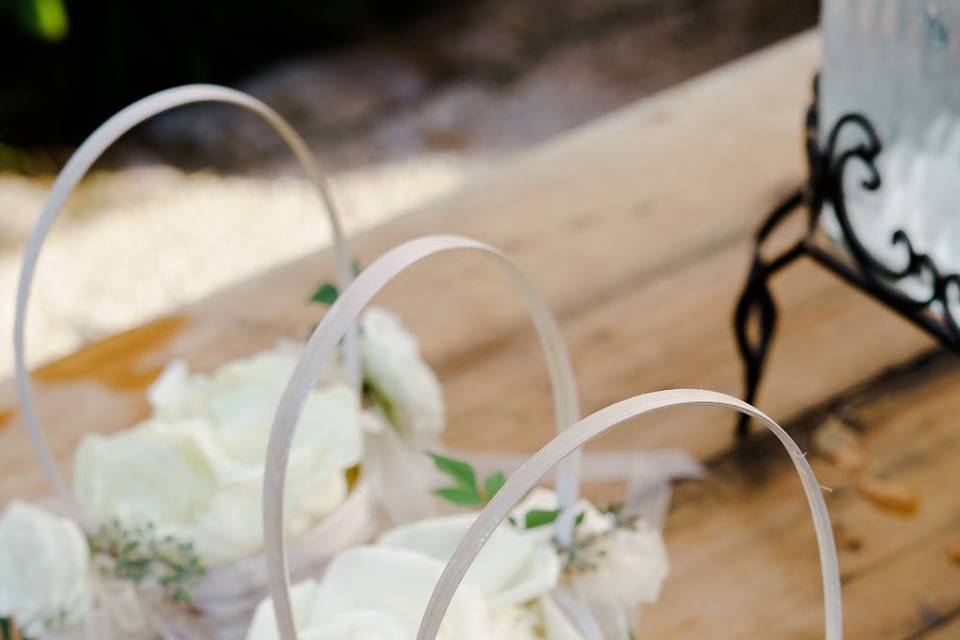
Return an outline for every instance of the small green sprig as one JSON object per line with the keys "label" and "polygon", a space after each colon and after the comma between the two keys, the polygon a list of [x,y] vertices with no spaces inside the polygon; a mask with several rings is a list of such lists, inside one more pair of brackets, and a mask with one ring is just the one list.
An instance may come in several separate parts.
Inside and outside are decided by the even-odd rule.
{"label": "small green sprig", "polygon": [[627,514],[625,506],[623,502],[616,501],[608,504],[603,512],[612,516],[614,521],[614,528],[624,528],[634,526],[638,520],[637,516]]}
{"label": "small green sprig", "polygon": [[470,464],[464,461],[428,452],[438,470],[451,478],[454,482],[453,486],[436,489],[433,494],[448,501],[461,506],[484,506],[495,496],[506,482],[506,476],[501,472],[496,472],[490,475],[480,485],[474,468]]}
{"label": "small green sprig", "polygon": [[[487,477],[481,485],[475,470],[470,464],[464,461],[428,452],[438,470],[450,477],[454,482],[453,486],[445,487],[434,490],[435,495],[457,505],[483,507],[496,495],[506,482],[506,475],[499,470]],[[550,510],[532,509],[524,514],[523,529],[532,529],[551,524],[562,514],[560,509]],[[586,514],[582,513],[576,517],[575,525],[580,525]],[[512,515],[508,520],[516,527],[520,525]]]}
{"label": "small green sprig", "polygon": [[[363,374],[362,387],[364,399],[369,401],[374,406],[380,409],[389,425],[399,429],[399,424],[394,404],[387,395],[378,387],[374,381],[367,376]],[[310,297],[310,302],[330,306],[336,302],[341,293],[338,287],[329,281],[320,285]],[[357,276],[361,271],[359,263],[353,262],[353,275]]]}
{"label": "small green sprig", "polygon": [[125,529],[117,520],[107,525],[102,526],[89,540],[91,552],[108,558],[99,569],[106,575],[139,584],[148,579],[154,579],[174,602],[185,603],[191,601],[190,590],[206,573],[206,568],[195,551],[192,543],[180,541],[172,536],[159,536],[152,524]]}
{"label": "small green sprig", "polygon": [[334,304],[334,303],[339,296],[339,291],[335,284],[329,283],[324,283],[314,292],[310,298],[310,302],[329,306]]}
{"label": "small green sprig", "polygon": [[[334,304],[339,296],[340,292],[337,286],[330,282],[325,282],[318,287],[310,297],[310,302],[330,306]],[[353,276],[356,277],[362,271],[358,263],[353,261],[352,266]]]}
{"label": "small green sprig", "polygon": [[[613,502],[601,511],[611,516],[613,520],[610,529],[584,536],[574,536],[570,546],[560,549],[564,566],[570,571],[581,571],[594,569],[590,561],[584,558],[583,550],[599,542],[608,537],[618,530],[635,530],[639,525],[640,517],[634,514],[628,513],[623,502]],[[582,522],[584,513],[577,519],[577,526]]]}

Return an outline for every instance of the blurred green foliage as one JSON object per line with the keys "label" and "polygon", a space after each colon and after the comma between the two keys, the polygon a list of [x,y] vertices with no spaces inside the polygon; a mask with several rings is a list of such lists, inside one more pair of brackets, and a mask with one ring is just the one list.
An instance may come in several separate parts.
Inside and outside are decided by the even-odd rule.
{"label": "blurred green foliage", "polygon": [[61,41],[67,36],[69,29],[69,22],[67,12],[62,0],[0,0],[0,19],[12,19],[15,25],[24,33],[44,41],[53,42]]}
{"label": "blurred green foliage", "polygon": [[307,55],[385,30],[437,4],[463,0],[162,0],[153,2],[132,2],[121,0],[0,0],[0,134],[0,142],[19,148],[76,143],[113,112],[136,99],[160,89],[189,82],[212,82],[228,84],[285,58]]}

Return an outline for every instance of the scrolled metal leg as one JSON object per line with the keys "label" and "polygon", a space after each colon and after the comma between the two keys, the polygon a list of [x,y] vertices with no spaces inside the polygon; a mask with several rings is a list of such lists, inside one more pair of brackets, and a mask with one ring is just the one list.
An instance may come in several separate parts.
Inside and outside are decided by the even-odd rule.
{"label": "scrolled metal leg", "polygon": [[[749,403],[754,404],[777,323],[778,311],[769,287],[769,280],[779,270],[804,253],[804,240],[799,241],[782,254],[771,260],[763,259],[762,250],[764,241],[790,213],[800,208],[804,204],[803,191],[796,191],[769,214],[756,234],[753,258],[746,283],[736,305],[734,316],[734,326],[738,350],[744,367],[744,399]],[[741,441],[749,434],[750,418],[742,414],[737,422],[737,436]],[[751,339],[750,325],[752,321],[756,321],[756,331]]]}

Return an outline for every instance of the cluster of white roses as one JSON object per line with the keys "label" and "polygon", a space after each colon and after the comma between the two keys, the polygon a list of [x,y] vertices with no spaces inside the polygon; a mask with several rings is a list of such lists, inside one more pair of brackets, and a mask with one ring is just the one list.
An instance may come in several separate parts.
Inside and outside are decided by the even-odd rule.
{"label": "cluster of white roses", "polygon": [[[91,533],[112,525],[133,531],[146,526],[158,537],[191,545],[206,568],[216,568],[259,553],[263,546],[262,495],[265,455],[274,414],[299,358],[299,345],[281,344],[277,348],[226,364],[210,375],[191,373],[183,361],[172,362],[147,392],[152,414],[141,423],[111,435],[86,435],[75,453],[74,490],[82,526]],[[338,367],[332,365],[309,395],[293,441],[287,477],[286,531],[293,537],[306,532],[342,506],[350,490],[349,473],[363,464],[365,457],[364,431],[393,431],[396,440],[413,449],[433,443],[446,425],[442,392],[435,374],[422,359],[417,341],[389,311],[372,307],[361,317],[360,348],[365,386],[377,401],[366,406],[358,391],[345,383]],[[75,523],[18,502],[9,507],[0,525],[0,618],[9,617],[34,640],[58,639],[79,626],[92,599],[86,576],[95,581],[96,568],[83,533]]]}
{"label": "cluster of white roses", "polygon": [[[295,352],[277,349],[227,364],[209,376],[189,373],[182,360],[170,364],[148,393],[154,415],[140,424],[115,434],[86,436],[75,454],[75,494],[83,519],[92,530],[116,520],[126,527],[150,523],[163,533],[192,543],[208,566],[216,566],[256,552],[262,545],[261,498],[265,455],[271,422],[281,394],[298,360]],[[346,470],[361,462],[360,403],[355,391],[340,381],[332,380],[310,393],[293,446],[288,476],[291,498],[288,506],[290,534],[297,535],[338,506],[347,494]]]}
{"label": "cluster of white roses", "polygon": [[[125,525],[151,523],[162,532],[193,543],[204,562],[213,567],[255,553],[262,547],[261,492],[267,443],[274,414],[299,358],[299,349],[290,344],[224,365],[210,376],[190,373],[182,360],[170,364],[148,392],[153,416],[135,427],[109,436],[87,436],[76,453],[75,492],[85,523],[92,528],[115,520]],[[360,464],[364,455],[361,425],[385,413],[380,405],[367,410],[367,420],[361,420],[361,397],[331,368],[307,399],[292,446],[287,481],[286,530],[295,537],[338,507],[348,494],[347,470]],[[360,342],[365,379],[387,403],[400,433],[411,438],[437,437],[444,427],[444,407],[440,386],[434,373],[422,359],[417,341],[389,311],[373,307],[362,316]]]}
{"label": "cluster of white roses", "polygon": [[[521,524],[502,524],[490,538],[458,590],[444,619],[439,636],[447,640],[582,640],[583,635],[555,597],[559,587],[574,594],[609,640],[629,640],[636,606],[657,600],[669,567],[661,532],[640,522],[624,527],[614,514],[601,512],[589,502],[580,501],[576,507],[580,515],[575,537],[576,553],[556,548],[550,526],[525,529]],[[427,519],[388,531],[374,545],[355,548],[336,556],[321,581],[301,581],[291,592],[294,617],[300,636],[312,640],[414,640],[430,595],[444,567],[475,518],[475,513]],[[246,640],[279,640],[271,601],[265,600],[258,608]],[[546,489],[537,489],[516,509],[511,521],[521,523],[528,512],[557,508],[556,494]]]}
{"label": "cluster of white roses", "polygon": [[[74,521],[17,501],[9,506],[0,521],[0,618],[11,618],[30,640],[74,640],[103,636],[102,628],[120,629],[118,637],[152,639],[169,603],[147,593],[154,605],[138,608],[143,589],[116,608],[111,588],[132,595],[136,587],[108,571],[96,532],[112,526],[119,531],[142,531],[186,546],[210,570],[255,556],[263,548],[262,490],[266,449],[274,413],[299,357],[298,345],[281,344],[277,348],[229,363],[209,375],[191,373],[183,361],[172,362],[147,392],[152,415],[132,428],[110,435],[87,435],[75,454],[75,494],[83,527],[93,534],[89,539]],[[291,537],[306,534],[344,505],[351,491],[350,470],[361,468],[387,486],[402,477],[405,490],[381,496],[396,525],[371,545],[355,546],[369,537],[343,545],[319,580],[309,579],[293,588],[294,616],[302,637],[312,640],[413,640],[430,595],[448,559],[476,517],[475,513],[423,518],[423,502],[430,503],[433,477],[424,448],[434,447],[445,425],[443,398],[436,375],[422,359],[417,341],[389,311],[372,308],[361,317],[359,346],[366,398],[345,383],[336,365],[323,374],[308,398],[292,445],[287,481],[286,530]],[[669,568],[660,530],[597,508],[583,499],[576,506],[577,522],[571,547],[559,547],[546,523],[532,524],[527,515],[557,513],[557,496],[549,490],[536,489],[490,539],[454,598],[440,633],[447,640],[584,640],[578,621],[586,614],[609,640],[630,640],[636,606],[656,600]],[[278,639],[271,601],[263,600],[247,632],[247,640]],[[238,637],[247,626],[242,615],[243,626],[220,637]],[[104,625],[103,615],[129,619]],[[245,605],[248,612],[260,595]]]}
{"label": "cluster of white roses", "polygon": [[[582,640],[583,635],[553,595],[560,586],[570,591],[587,610],[609,640],[629,640],[636,606],[657,600],[669,567],[661,532],[640,522],[623,527],[615,514],[602,512],[582,499],[576,508],[581,515],[575,534],[575,553],[556,548],[550,527],[523,528],[521,524],[503,524],[491,537],[456,594],[440,633],[447,640]],[[448,559],[474,520],[474,513],[426,519],[385,532],[374,545],[353,548],[336,555],[320,581],[308,580],[293,587],[292,598],[295,619],[302,637],[312,640],[413,640],[430,595]],[[0,617],[12,617],[28,637],[38,640],[77,640],[88,637],[88,611],[96,595],[90,576],[91,555],[81,530],[70,520],[15,501],[0,520],[0,566],[11,568],[0,583]],[[263,600],[247,633],[247,640],[279,640],[271,602]],[[556,509],[556,494],[546,489],[536,489],[515,511],[511,521],[522,524],[528,512]]]}

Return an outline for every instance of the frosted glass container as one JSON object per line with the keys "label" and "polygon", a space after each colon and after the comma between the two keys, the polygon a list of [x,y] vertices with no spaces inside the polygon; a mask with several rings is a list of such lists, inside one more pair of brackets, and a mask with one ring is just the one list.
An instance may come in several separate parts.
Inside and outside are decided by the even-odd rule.
{"label": "frosted glass container", "polygon": [[[896,269],[905,266],[908,254],[904,246],[892,243],[893,233],[900,228],[907,233],[915,250],[932,257],[941,274],[960,272],[960,49],[960,0],[823,0],[821,25],[824,37],[824,56],[820,88],[820,140],[823,145],[832,127],[844,113],[862,113],[873,123],[883,148],[876,161],[883,182],[879,191],[865,191],[858,182],[869,174],[861,164],[853,162],[845,177],[846,201],[851,222],[859,240],[879,261]],[[900,280],[896,286],[918,300],[930,297],[929,273]],[[862,131],[851,125],[840,138],[839,151],[866,138]],[[842,243],[832,211],[825,211],[822,220],[830,235]],[[954,318],[960,318],[951,298],[950,309]]]}

